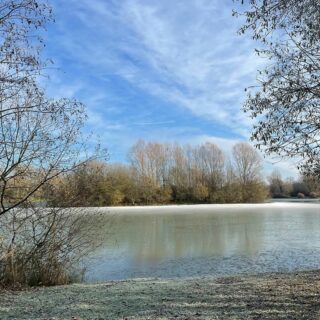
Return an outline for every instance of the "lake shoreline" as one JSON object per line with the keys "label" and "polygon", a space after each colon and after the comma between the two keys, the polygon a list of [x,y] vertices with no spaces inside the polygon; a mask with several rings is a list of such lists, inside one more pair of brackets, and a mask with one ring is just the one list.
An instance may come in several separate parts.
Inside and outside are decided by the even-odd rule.
{"label": "lake shoreline", "polygon": [[192,210],[196,209],[203,210],[210,210],[229,209],[233,210],[242,209],[247,209],[270,208],[300,208],[306,206],[310,208],[320,208],[320,202],[314,201],[295,201],[291,202],[287,201],[273,201],[275,202],[253,203],[241,203],[229,204],[231,203],[223,204],[182,204],[160,205],[131,206],[98,207],[92,207],[80,208],[89,211],[87,212],[93,211],[96,213],[109,213],[113,214],[135,212],[144,213],[154,209],[157,213],[175,210],[175,213],[180,213],[184,209],[183,213],[187,213]]}
{"label": "lake shoreline", "polygon": [[0,292],[0,319],[53,319],[57,320],[68,319],[83,320],[88,319],[214,319],[317,319],[320,314],[320,270],[285,273],[268,273],[252,275],[239,275],[231,277],[214,278],[210,277],[173,279],[137,279],[107,282],[98,284],[80,284],[43,288],[36,288],[21,292]]}

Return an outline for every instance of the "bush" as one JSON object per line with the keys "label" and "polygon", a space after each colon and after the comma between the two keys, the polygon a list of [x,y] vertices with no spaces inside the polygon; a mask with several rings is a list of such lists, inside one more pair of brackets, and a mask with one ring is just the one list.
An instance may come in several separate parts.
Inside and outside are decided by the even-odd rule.
{"label": "bush", "polygon": [[319,196],[320,195],[316,192],[310,192],[309,197],[312,198],[318,198]]}
{"label": "bush", "polygon": [[2,222],[0,230],[1,234],[0,251],[0,285],[14,287],[44,285],[57,285],[66,284],[82,277],[84,270],[80,268],[80,262],[84,256],[99,244],[99,239],[92,241],[90,235],[96,226],[92,226],[88,223],[85,211],[81,209],[63,209],[23,209],[16,210]]}
{"label": "bush", "polygon": [[125,196],[121,191],[117,190],[116,190],[111,194],[110,199],[110,204],[112,205],[116,205],[114,206],[122,204],[125,198]]}
{"label": "bush", "polygon": [[59,260],[57,252],[53,252],[48,255],[43,255],[36,252],[32,254],[22,247],[17,247],[9,251],[1,260],[1,283],[5,286],[21,286],[25,285],[32,286],[43,285],[47,286],[54,285],[60,285],[70,283],[72,278],[72,273],[66,267],[63,262]]}
{"label": "bush", "polygon": [[201,183],[197,183],[193,189],[192,191],[192,195],[194,199],[196,202],[200,202],[204,201],[208,198],[209,194],[209,191],[207,187]]}

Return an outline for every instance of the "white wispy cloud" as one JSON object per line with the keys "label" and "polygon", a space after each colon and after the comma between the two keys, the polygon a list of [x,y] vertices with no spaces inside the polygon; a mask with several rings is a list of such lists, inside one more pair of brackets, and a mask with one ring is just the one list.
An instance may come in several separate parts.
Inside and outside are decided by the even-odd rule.
{"label": "white wispy cloud", "polygon": [[164,125],[173,124],[176,122],[172,120],[168,121],[151,121],[137,122],[131,123],[131,125],[136,126],[155,126]]}
{"label": "white wispy cloud", "polygon": [[255,56],[252,50],[252,43],[247,39],[240,39],[236,33],[238,27],[231,16],[231,8],[217,1],[176,1],[173,6],[171,1],[164,0],[155,2],[145,1],[124,1],[122,7],[126,23],[134,30],[143,47],[138,52],[151,68],[152,73],[148,70],[137,70],[128,77],[128,81],[133,81],[151,92],[181,105],[193,111],[196,115],[209,117],[213,120],[224,124],[242,135],[250,123],[241,110],[241,103],[244,97],[243,90],[245,85],[249,85],[254,80],[257,69],[262,63],[261,59]]}
{"label": "white wispy cloud", "polygon": [[[53,78],[54,96],[83,97],[88,107],[89,125],[97,130],[102,140],[106,141],[112,154],[124,154],[137,138],[137,134],[148,139],[186,143],[214,142],[229,154],[234,144],[249,137],[252,121],[242,112],[241,107],[245,97],[244,88],[255,84],[257,69],[262,68],[265,62],[254,54],[254,44],[250,38],[237,36],[237,31],[241,22],[231,16],[232,2],[220,0],[163,0],[159,1],[141,0],[54,0],[55,8],[59,17],[55,27],[59,31],[51,34],[51,40],[58,47],[57,66],[64,69],[59,60],[73,64],[77,74],[69,74],[67,80],[64,74]],[[135,113],[136,105],[132,105],[132,114],[128,114],[128,106],[132,104],[127,96],[129,88],[137,89],[146,94],[169,103],[163,105],[167,108],[181,108],[192,112],[196,118],[201,118],[223,128],[222,132],[213,133],[192,123],[179,123],[179,119],[163,118],[147,109],[140,109],[141,114]],[[293,164],[268,158],[265,161],[267,174],[276,166],[287,176],[297,174]],[[129,84],[128,88],[111,93],[107,90],[110,82],[119,80]],[[160,110],[164,115],[171,110]]]}
{"label": "white wispy cloud", "polygon": [[84,62],[91,72],[101,77],[105,74],[115,74],[152,95],[192,111],[196,116],[205,117],[228,127],[237,135],[247,135],[251,122],[241,110],[241,105],[244,98],[244,87],[253,84],[257,69],[263,62],[253,53],[251,41],[247,38],[241,38],[236,34],[239,23],[231,15],[231,6],[224,1],[190,0],[179,0],[173,2],[169,0],[156,1],[138,0],[110,1],[100,0],[70,0],[73,7],[73,16],[87,27],[79,40],[74,30],[67,30],[62,43],[77,60]]}

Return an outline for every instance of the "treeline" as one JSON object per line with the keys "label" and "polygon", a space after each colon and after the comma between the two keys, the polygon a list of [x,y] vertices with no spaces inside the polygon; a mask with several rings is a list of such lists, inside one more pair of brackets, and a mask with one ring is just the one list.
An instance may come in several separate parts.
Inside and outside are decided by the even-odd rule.
{"label": "treeline", "polygon": [[92,206],[135,205],[179,203],[230,203],[259,202],[264,200],[268,194],[268,189],[262,178],[262,161],[256,150],[247,143],[238,143],[233,147],[231,159],[227,158],[223,151],[215,144],[208,142],[197,146],[152,142],[147,142],[140,140],[132,146],[128,155],[129,165],[115,164],[109,164],[105,162],[92,162],[78,168],[71,173],[60,177],[44,189],[45,199],[53,205]]}
{"label": "treeline", "polygon": [[269,181],[269,189],[270,197],[275,198],[288,198],[292,197],[303,198],[307,197],[312,198],[316,198],[320,197],[320,184],[319,180],[315,177],[303,175],[295,181],[293,178],[282,179],[280,171],[274,170],[268,179]]}

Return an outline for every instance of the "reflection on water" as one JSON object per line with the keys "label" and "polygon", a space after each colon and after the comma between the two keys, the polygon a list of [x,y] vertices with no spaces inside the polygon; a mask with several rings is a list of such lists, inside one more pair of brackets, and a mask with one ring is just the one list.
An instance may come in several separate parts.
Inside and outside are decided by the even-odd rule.
{"label": "reflection on water", "polygon": [[242,272],[281,271],[315,268],[320,267],[320,206],[307,204],[298,206],[258,207],[215,209],[208,207],[193,207],[194,213],[188,212],[184,213],[179,209],[168,211],[158,209],[152,212],[146,210],[105,216],[106,227],[103,246],[97,251],[92,253],[89,263],[87,281],[98,281],[136,277],[173,277],[201,275],[228,275]]}

